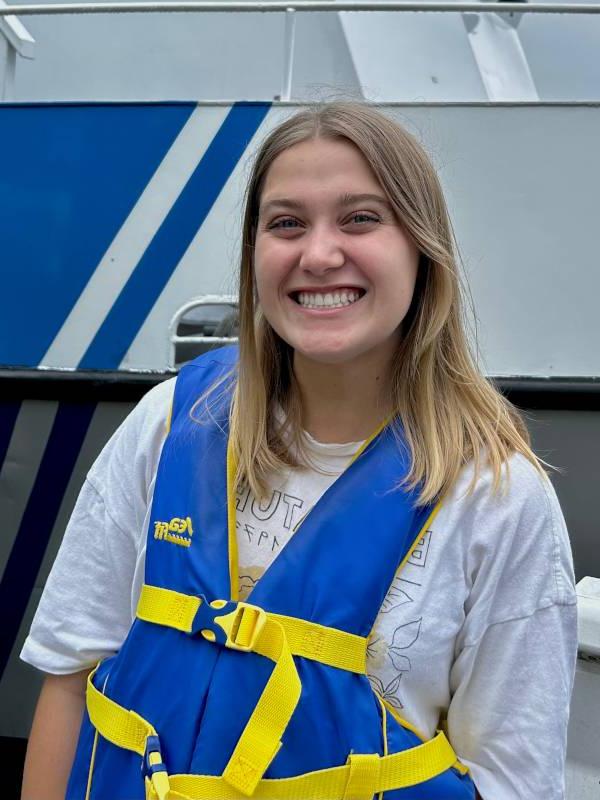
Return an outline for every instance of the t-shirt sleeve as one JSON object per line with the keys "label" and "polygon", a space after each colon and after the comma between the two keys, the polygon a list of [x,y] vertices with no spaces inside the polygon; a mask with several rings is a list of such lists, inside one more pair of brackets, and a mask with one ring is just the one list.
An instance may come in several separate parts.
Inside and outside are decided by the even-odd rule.
{"label": "t-shirt sleeve", "polygon": [[21,654],[23,660],[48,673],[67,674],[84,669],[116,651],[121,646],[131,625],[131,594],[133,578],[145,537],[144,522],[164,437],[175,381],[167,381],[151,390],[136,407],[108,442],[91,469],[82,488],[48,579]]}
{"label": "t-shirt sleeve", "polygon": [[[467,561],[467,575],[471,585],[464,625],[457,642],[456,656],[450,676],[452,698],[448,712],[448,731],[455,750],[463,762],[470,768],[482,800],[517,800],[542,796],[547,800],[564,800],[564,770],[568,719],[577,648],[576,599],[570,547],[562,513],[550,482],[537,475],[529,465],[517,460],[512,463],[509,495],[494,501],[495,509],[482,501]],[[485,524],[494,519],[494,531]]]}

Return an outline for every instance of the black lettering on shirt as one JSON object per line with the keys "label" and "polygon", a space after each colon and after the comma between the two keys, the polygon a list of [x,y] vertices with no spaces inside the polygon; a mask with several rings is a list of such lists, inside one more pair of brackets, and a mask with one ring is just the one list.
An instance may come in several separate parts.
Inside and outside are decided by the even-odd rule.
{"label": "black lettering on shirt", "polygon": [[237,492],[236,503],[236,509],[241,512],[243,512],[247,504],[250,494],[250,489],[249,485],[244,487],[238,488]]}
{"label": "black lettering on shirt", "polygon": [[252,503],[251,510],[254,517],[262,521],[266,521],[274,515],[279,505],[281,497],[281,493],[278,491],[274,491],[270,500],[266,508],[263,508],[262,502],[260,502],[255,498]]}
{"label": "black lettering on shirt", "polygon": [[304,502],[302,499],[289,495],[286,492],[283,496],[283,501],[286,506],[286,512],[283,526],[288,530],[292,527],[295,508],[302,509]]}
{"label": "black lettering on shirt", "polygon": [[255,530],[254,526],[251,525],[245,522],[244,526],[244,530],[248,537],[248,540],[250,544],[253,540]]}

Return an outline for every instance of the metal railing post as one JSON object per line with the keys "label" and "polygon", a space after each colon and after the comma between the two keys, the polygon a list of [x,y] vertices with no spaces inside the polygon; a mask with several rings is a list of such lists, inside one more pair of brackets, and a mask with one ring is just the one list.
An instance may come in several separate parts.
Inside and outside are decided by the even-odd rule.
{"label": "metal railing post", "polygon": [[0,38],[0,77],[1,81],[0,90],[0,100],[5,101],[13,101],[15,98],[14,86],[15,82],[16,58],[16,52],[9,42]]}
{"label": "metal railing post", "polygon": [[[31,59],[35,57],[34,53],[35,41],[20,21],[14,16],[14,12],[7,5],[4,0],[0,0],[0,100],[5,101],[11,101],[16,99],[15,83],[16,79],[16,65],[17,53],[25,58]],[[4,45],[4,55],[2,56],[2,45]]]}
{"label": "metal railing post", "polygon": [[295,40],[295,24],[296,22],[295,9],[290,7],[286,9],[285,16],[284,51],[284,67],[281,100],[285,101],[289,101],[291,97],[293,67]]}

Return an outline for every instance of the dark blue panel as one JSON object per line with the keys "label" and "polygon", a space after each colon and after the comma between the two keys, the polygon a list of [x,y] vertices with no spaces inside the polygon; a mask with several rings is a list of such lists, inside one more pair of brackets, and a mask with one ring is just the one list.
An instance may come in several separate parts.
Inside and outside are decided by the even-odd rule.
{"label": "dark blue panel", "polygon": [[95,404],[60,404],[35,481],[10,555],[0,585],[0,680],[10,656],[54,526],[65,492],[95,409]]}
{"label": "dark blue panel", "polygon": [[81,369],[117,369],[125,354],[179,262],[195,236],[239,160],[270,108],[268,103],[240,103],[233,106],[199,164],[133,273],[79,364]]}
{"label": "dark blue panel", "polygon": [[0,469],[1,469],[9,446],[13,431],[20,408],[20,402],[0,402]]}
{"label": "dark blue panel", "polygon": [[0,106],[0,150],[6,154],[0,172],[0,277],[2,288],[2,302],[0,318],[0,364],[37,366],[111,242],[196,105],[189,103],[185,105],[157,106],[82,105],[78,106]]}

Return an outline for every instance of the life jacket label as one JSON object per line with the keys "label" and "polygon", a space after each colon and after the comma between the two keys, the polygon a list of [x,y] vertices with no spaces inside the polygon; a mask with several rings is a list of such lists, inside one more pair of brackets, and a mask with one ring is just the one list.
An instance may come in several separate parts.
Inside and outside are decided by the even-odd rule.
{"label": "life jacket label", "polygon": [[192,542],[193,529],[191,517],[187,516],[186,518],[174,517],[169,522],[163,521],[154,521],[154,539],[161,540],[181,546],[189,548]]}

